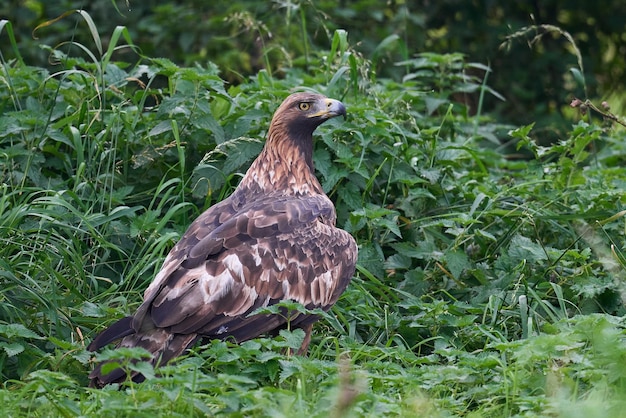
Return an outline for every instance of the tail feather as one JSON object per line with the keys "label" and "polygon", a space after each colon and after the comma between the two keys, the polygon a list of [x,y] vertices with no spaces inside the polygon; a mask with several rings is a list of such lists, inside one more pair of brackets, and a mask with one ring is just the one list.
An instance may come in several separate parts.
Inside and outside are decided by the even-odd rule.
{"label": "tail feather", "polygon": [[[198,339],[197,334],[174,334],[162,328],[154,328],[136,333],[131,326],[132,317],[127,317],[115,323],[109,328],[96,337],[88,347],[89,351],[95,351],[110,343],[123,338],[116,347],[142,347],[152,354],[150,362],[154,367],[165,364],[174,358],[180,355]],[[89,376],[91,387],[101,387],[113,383],[123,383],[128,378],[137,383],[141,382],[146,379],[140,372],[131,371],[129,377],[126,370],[119,367],[103,375],[102,367],[112,361],[103,361],[96,366]]]}
{"label": "tail feather", "polygon": [[90,351],[96,351],[111,343],[134,333],[136,331],[131,326],[133,318],[134,317],[130,316],[122,319],[113,324],[94,338],[87,348]]}

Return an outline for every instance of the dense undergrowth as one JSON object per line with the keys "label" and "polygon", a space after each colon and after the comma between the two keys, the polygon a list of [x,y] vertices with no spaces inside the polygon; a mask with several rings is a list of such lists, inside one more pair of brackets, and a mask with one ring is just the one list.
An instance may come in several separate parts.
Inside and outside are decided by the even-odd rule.
{"label": "dense undergrowth", "polygon": [[[531,126],[502,126],[481,111],[483,95],[499,96],[486,83],[489,67],[466,62],[461,54],[420,54],[396,65],[406,68],[403,79],[376,79],[366,58],[353,51],[345,31],[335,31],[326,51],[310,51],[311,69],[285,68],[281,79],[262,71],[237,86],[223,83],[218,67],[208,63],[185,69],[163,58],[136,56],[136,62],[116,61],[116,51],[134,48],[126,28],[117,27],[104,47],[89,14],[79,14],[90,29],[93,45],[69,43],[48,49],[59,70],[52,73],[17,60],[3,61],[0,76],[0,372],[0,407],[6,416],[392,416],[517,416],[618,417],[626,404],[624,205],[626,145],[624,132],[587,115],[560,142],[540,147]],[[337,208],[338,224],[356,236],[360,250],[357,276],[337,305],[317,326],[309,357],[287,357],[284,348],[299,345],[301,334],[285,332],[275,339],[262,338],[238,346],[216,341],[197,347],[183,360],[154,372],[129,360],[142,355],[136,351],[121,352],[129,368],[140,367],[149,378],[145,384],[99,390],[86,388],[92,355],[84,347],[102,327],[134,310],[164,257],[194,217],[229,194],[260,149],[273,110],[294,89],[311,89],[345,102],[349,120],[331,122],[317,130],[315,160],[319,178]],[[0,34],[14,49],[9,22],[1,21]],[[468,108],[464,97],[476,98],[477,108]]]}

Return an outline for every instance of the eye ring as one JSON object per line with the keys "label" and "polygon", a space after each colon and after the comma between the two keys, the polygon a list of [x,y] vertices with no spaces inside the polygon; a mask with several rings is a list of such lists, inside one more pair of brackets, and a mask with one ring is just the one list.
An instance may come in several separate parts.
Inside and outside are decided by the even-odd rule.
{"label": "eye ring", "polygon": [[301,102],[300,104],[299,102],[298,108],[303,111],[308,111],[310,108],[310,103],[306,102]]}

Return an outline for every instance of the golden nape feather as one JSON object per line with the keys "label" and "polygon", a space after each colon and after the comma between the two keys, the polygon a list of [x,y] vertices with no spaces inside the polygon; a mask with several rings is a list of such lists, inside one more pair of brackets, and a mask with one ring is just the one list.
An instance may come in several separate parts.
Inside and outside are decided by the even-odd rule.
{"label": "golden nape feather", "polygon": [[[273,334],[286,327],[284,316],[267,314],[249,315],[254,310],[287,300],[298,302],[309,309],[320,308],[327,311],[345,290],[354,273],[357,256],[356,242],[351,235],[335,226],[336,214],[334,206],[324,192],[314,173],[313,160],[313,132],[323,121],[346,113],[343,103],[318,94],[298,93],[291,95],[282,103],[273,116],[264,148],[231,196],[210,208],[197,218],[167,256],[161,269],[144,294],[144,301],[133,315],[119,320],[95,338],[88,348],[93,351],[115,342],[117,347],[142,347],[151,353],[153,366],[162,365],[182,354],[199,339],[216,339],[242,342],[267,333]],[[124,382],[128,377],[124,371],[118,368],[103,375],[101,363],[90,374],[91,386],[101,387],[107,384]],[[306,353],[313,323],[318,319],[315,315],[301,313],[290,319],[290,327],[304,329],[305,338],[299,353]],[[145,378],[134,371],[130,378],[138,383]]]}

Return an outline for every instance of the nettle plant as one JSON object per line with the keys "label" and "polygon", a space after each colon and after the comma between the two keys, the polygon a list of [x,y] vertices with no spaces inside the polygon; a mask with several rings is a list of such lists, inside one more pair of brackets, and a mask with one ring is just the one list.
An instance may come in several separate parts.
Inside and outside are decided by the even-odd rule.
{"label": "nettle plant", "polygon": [[[336,205],[339,224],[356,236],[360,247],[358,273],[346,294],[321,325],[328,330],[313,355],[332,362],[345,343],[362,347],[353,354],[372,370],[377,385],[401,390],[389,379],[389,364],[369,364],[369,358],[400,359],[394,370],[401,376],[418,361],[434,367],[424,369],[434,388],[450,386],[435,367],[459,357],[477,370],[491,366],[500,353],[489,352],[481,366],[453,350],[518,352],[506,343],[560,328],[552,325],[581,312],[623,313],[623,163],[626,156],[622,131],[609,131],[590,121],[578,123],[562,142],[539,146],[530,126],[515,128],[498,124],[483,113],[484,102],[501,97],[487,85],[489,67],[467,62],[461,54],[420,54],[396,64],[405,76],[398,79],[377,79],[373,65],[349,43],[346,31],[333,31],[329,51],[308,51],[307,63],[272,72],[262,70],[239,85],[224,84],[218,68],[209,62],[185,69],[166,59],[142,57],[123,26],[111,33],[106,49],[88,13],[78,12],[94,42],[88,45],[70,41],[47,49],[56,64],[52,70],[24,66],[12,36],[8,35],[16,60],[3,62],[0,96],[0,173],[3,193],[0,199],[0,358],[4,377],[17,378],[37,368],[52,366],[84,378],[87,361],[83,339],[106,319],[125,315],[140,302],[140,295],[167,252],[196,215],[231,192],[259,150],[275,106],[293,89],[310,88],[345,102],[348,108],[348,120],[328,122],[316,132],[315,163],[322,185]],[[288,379],[329,374],[330,365],[278,361],[271,353],[295,336],[286,334],[276,343],[264,341],[241,348],[233,360],[218,343],[197,351],[188,362],[225,374],[263,357],[262,365],[251,369],[244,385],[257,386],[253,379],[297,385]],[[218,364],[202,365],[202,358],[220,358]],[[4,22],[0,28],[10,35],[10,26]]]}
{"label": "nettle plant", "polygon": [[[355,289],[384,293],[383,301],[395,302],[402,298],[393,290],[398,281],[411,291],[421,286],[424,293],[431,285],[418,283],[426,256],[411,254],[411,246],[441,235],[422,232],[441,228],[442,203],[458,190],[457,178],[470,176],[476,166],[483,177],[486,164],[471,146],[478,137],[480,114],[470,116],[456,95],[490,92],[481,79],[465,74],[468,68],[488,69],[465,64],[461,55],[427,55],[399,64],[410,71],[402,81],[374,80],[369,63],[348,44],[346,31],[335,31],[329,52],[309,55],[320,62],[315,72],[295,69],[279,80],[262,71],[248,82],[226,88],[213,64],[184,69],[165,59],[136,57],[134,65],[116,59],[122,52],[137,51],[126,29],[119,26],[110,36],[106,49],[88,13],[76,13],[87,24],[93,47],[71,40],[49,49],[53,71],[24,66],[11,35],[11,43],[19,58],[2,64],[6,93],[1,96],[0,145],[3,153],[2,178],[7,192],[3,198],[4,253],[8,261],[6,278],[13,286],[3,288],[3,296],[12,302],[4,309],[3,320],[10,323],[18,318],[32,318],[28,326],[39,335],[55,335],[76,341],[104,316],[127,310],[158,266],[163,255],[195,214],[228,194],[259,150],[274,105],[294,87],[306,85],[348,102],[351,117],[344,124],[333,123],[321,130],[314,157],[325,189],[336,202],[339,222],[361,240],[360,272],[366,280],[358,281]],[[446,258],[460,254],[452,240],[444,239]],[[427,229],[419,217],[438,219]],[[376,290],[376,282],[390,287]],[[486,136],[494,138],[496,127]]]}

